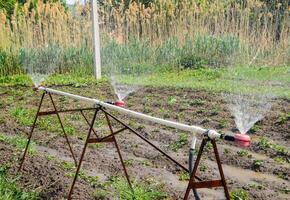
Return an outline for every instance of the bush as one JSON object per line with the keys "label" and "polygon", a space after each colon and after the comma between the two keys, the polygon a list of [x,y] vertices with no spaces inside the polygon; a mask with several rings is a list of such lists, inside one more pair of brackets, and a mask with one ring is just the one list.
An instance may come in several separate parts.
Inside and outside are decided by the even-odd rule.
{"label": "bush", "polygon": [[21,73],[22,71],[19,61],[17,53],[12,52],[11,50],[5,49],[0,48],[0,76],[4,76],[16,74]]}
{"label": "bush", "polygon": [[240,44],[239,39],[236,37],[232,35],[221,36],[207,35],[203,36],[199,35],[197,35],[194,42],[194,56],[200,59],[196,61],[202,60],[206,61],[207,65],[216,67],[219,66],[224,66],[228,64],[229,64],[229,58],[233,56],[238,51]]}

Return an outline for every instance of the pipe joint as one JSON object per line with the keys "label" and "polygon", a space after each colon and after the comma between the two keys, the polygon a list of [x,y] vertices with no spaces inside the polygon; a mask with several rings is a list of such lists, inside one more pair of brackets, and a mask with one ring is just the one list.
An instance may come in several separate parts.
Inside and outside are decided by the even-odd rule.
{"label": "pipe joint", "polygon": [[220,135],[217,131],[213,130],[208,130],[203,134],[205,135],[209,138],[211,139],[215,139],[220,138],[221,134]]}

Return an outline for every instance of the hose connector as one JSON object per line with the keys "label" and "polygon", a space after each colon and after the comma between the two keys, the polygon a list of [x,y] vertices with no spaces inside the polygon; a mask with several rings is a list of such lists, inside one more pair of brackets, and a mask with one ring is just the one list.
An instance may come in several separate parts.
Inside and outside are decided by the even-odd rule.
{"label": "hose connector", "polygon": [[222,134],[221,133],[220,138],[227,141],[235,142],[238,146],[243,147],[248,147],[250,144],[251,139],[248,135],[244,134],[235,134],[234,136],[230,135]]}

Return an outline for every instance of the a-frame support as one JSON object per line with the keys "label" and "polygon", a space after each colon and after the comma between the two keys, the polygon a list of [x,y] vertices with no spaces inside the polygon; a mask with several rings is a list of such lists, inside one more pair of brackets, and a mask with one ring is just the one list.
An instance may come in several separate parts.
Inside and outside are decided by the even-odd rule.
{"label": "a-frame support", "polygon": [[[223,187],[224,189],[225,196],[227,200],[230,200],[230,198],[227,186],[220,159],[217,147],[215,140],[211,139],[206,136],[204,136],[195,162],[193,170],[191,174],[190,178],[185,195],[183,199],[184,200],[188,200],[191,188],[192,189],[204,188]],[[214,153],[218,167],[221,179],[217,180],[199,181],[196,182],[195,179],[196,174],[205,145],[209,142],[213,145]]]}
{"label": "a-frame support", "polygon": [[[174,163],[182,169],[189,173],[189,170],[173,158],[151,142],[146,138],[135,130],[110,113],[104,108],[97,104],[96,107],[75,109],[58,110],[53,99],[51,94],[48,92],[44,92],[41,97],[37,112],[30,132],[28,136],[28,141],[22,158],[20,164],[19,169],[20,171],[23,166],[30,142],[39,116],[53,115],[57,115],[58,120],[60,124],[65,138],[74,161],[77,168],[68,196],[68,200],[72,199],[73,190],[83,161],[88,144],[93,143],[103,143],[112,142],[115,146],[125,175],[127,180],[128,184],[133,191],[132,185],[123,160],[120,149],[115,136],[123,131],[127,130],[135,135],[152,147],[164,156],[169,160]],[[200,147],[199,151],[190,179],[184,198],[184,200],[188,199],[191,188],[209,188],[223,186],[226,198],[226,199],[230,199],[224,175],[215,140],[212,140],[205,136]],[[82,115],[89,127],[89,131],[82,151],[81,156],[78,162],[70,144],[68,137],[66,133],[61,119],[59,113],[63,113],[65,112],[78,112]],[[202,153],[207,142],[211,142],[212,143],[221,178],[220,180],[202,181],[196,174]],[[108,126],[110,130],[110,134],[101,138],[98,135],[94,129],[94,124],[96,120],[97,114],[101,111],[105,116]],[[46,94],[48,95],[53,107],[54,111],[40,111],[42,106],[43,100]],[[90,123],[83,111],[87,111],[88,110],[93,110],[94,114]],[[120,125],[124,128],[114,131],[110,120],[113,120]],[[93,132],[96,137],[91,137]],[[196,178],[199,182],[195,182]]]}

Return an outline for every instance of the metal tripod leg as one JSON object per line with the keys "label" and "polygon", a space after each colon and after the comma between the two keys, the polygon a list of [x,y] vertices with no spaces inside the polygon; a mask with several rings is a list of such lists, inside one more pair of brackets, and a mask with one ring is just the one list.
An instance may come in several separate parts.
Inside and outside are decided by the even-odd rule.
{"label": "metal tripod leg", "polygon": [[70,188],[70,190],[68,196],[68,200],[71,200],[73,192],[74,186],[76,182],[80,169],[85,153],[87,146],[89,142],[88,142],[90,138],[96,118],[97,114],[99,110],[98,108],[97,108],[94,114],[90,127],[86,140],[81,156],[79,162],[77,166],[77,168],[74,178],[73,182]]}
{"label": "metal tripod leg", "polygon": [[76,167],[77,165],[77,161],[74,154],[71,146],[67,135],[64,128],[63,124],[57,109],[51,94],[49,93],[48,93],[52,104],[56,114],[59,122],[61,126],[62,132],[63,130],[64,138],[66,139],[66,143],[68,144],[70,152],[73,158],[73,159]]}
{"label": "metal tripod leg", "polygon": [[20,171],[21,170],[24,163],[25,159],[29,146],[29,145],[31,141],[32,135],[35,128],[36,124],[39,114],[41,106],[42,106],[43,100],[45,96],[46,92],[45,91],[42,95],[38,108],[37,112],[35,116],[33,124],[31,128],[31,130],[29,134],[27,143],[26,144],[25,150],[23,156],[21,160],[20,167],[19,165],[18,171]]}
{"label": "metal tripod leg", "polygon": [[[114,143],[118,153],[120,161],[122,165],[123,169],[124,172],[128,183],[132,191],[133,192],[134,192],[133,189],[132,184],[131,184],[129,176],[126,169],[125,164],[123,160],[123,158],[121,154],[121,152],[116,139],[114,135],[113,137],[112,135]],[[114,132],[109,118],[107,114],[105,113],[104,112],[106,119],[107,123],[109,127],[111,134],[114,134]]]}

